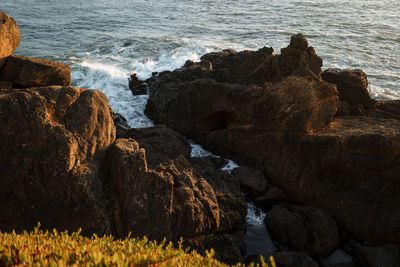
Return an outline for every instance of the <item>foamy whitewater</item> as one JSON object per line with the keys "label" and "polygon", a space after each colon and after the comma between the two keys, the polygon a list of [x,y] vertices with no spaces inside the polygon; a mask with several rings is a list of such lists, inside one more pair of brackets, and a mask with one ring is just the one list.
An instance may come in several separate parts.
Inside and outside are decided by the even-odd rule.
{"label": "foamy whitewater", "polygon": [[[239,1],[217,0],[182,0],[178,1],[158,0],[103,0],[91,1],[71,0],[67,1],[35,0],[0,0],[0,9],[15,18],[19,24],[22,42],[15,54],[44,58],[68,64],[72,69],[73,84],[80,87],[102,90],[106,94],[113,109],[124,116],[132,127],[152,126],[152,122],[143,113],[147,96],[133,96],[128,87],[128,74],[135,71],[140,79],[146,79],[154,72],[174,69],[183,65],[186,60],[198,61],[202,54],[227,48],[239,50],[248,49],[254,50],[264,46],[272,46],[277,54],[281,48],[287,46],[292,35],[300,32],[306,35],[310,43],[324,60],[324,68],[361,68],[367,73],[372,96],[379,99],[400,99],[400,0],[394,0],[348,0],[325,1],[297,0],[253,0]],[[264,214],[249,202],[246,242],[252,254],[262,253],[266,255],[275,250],[263,223]],[[193,143],[192,156],[212,156]],[[231,161],[223,170],[230,171],[238,165]]]}

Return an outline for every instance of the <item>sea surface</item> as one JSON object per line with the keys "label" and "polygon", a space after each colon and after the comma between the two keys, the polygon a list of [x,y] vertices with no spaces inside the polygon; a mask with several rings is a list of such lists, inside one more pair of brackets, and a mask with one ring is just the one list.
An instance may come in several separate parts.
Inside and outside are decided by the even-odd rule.
{"label": "sea surface", "polygon": [[319,1],[309,0],[246,0],[240,1],[218,0],[96,0],[92,1],[72,0],[57,1],[51,0],[0,0],[0,9],[16,19],[20,27],[22,42],[16,53],[27,56],[45,58],[69,64],[72,68],[72,76],[74,85],[87,88],[100,89],[106,93],[114,110],[125,116],[131,126],[140,127],[151,125],[151,121],[143,115],[143,109],[146,102],[146,96],[132,96],[127,85],[128,72],[136,72],[141,79],[149,78],[153,71],[171,70],[181,66],[187,60],[198,60],[200,56],[208,52],[229,48],[240,50],[245,49],[257,49],[264,46],[272,46],[278,54],[280,49],[288,45],[291,35],[300,32],[306,35],[310,43],[324,60],[324,68],[361,68],[368,74],[371,94],[376,98],[385,99],[400,99],[400,0],[352,0]]}
{"label": "sea surface", "polygon": [[[74,0],[0,0],[0,10],[7,13],[18,21],[21,33],[21,44],[15,54],[49,59],[71,65],[73,84],[80,87],[102,90],[108,97],[114,111],[122,114],[132,127],[145,127],[153,124],[143,113],[147,96],[133,96],[128,87],[128,74],[135,71],[141,79],[146,79],[155,71],[172,70],[183,65],[186,60],[198,61],[202,54],[227,48],[255,50],[264,46],[272,46],[276,53],[288,45],[291,35],[302,32],[325,62],[323,68],[361,68],[368,74],[370,92],[376,99],[400,99],[400,0],[352,0],[319,1],[309,0],[247,0],[239,1],[217,0],[96,0],[92,1]],[[262,223],[265,214],[249,203],[247,243],[254,249],[250,252],[258,253],[257,237],[263,239],[267,232]]]}

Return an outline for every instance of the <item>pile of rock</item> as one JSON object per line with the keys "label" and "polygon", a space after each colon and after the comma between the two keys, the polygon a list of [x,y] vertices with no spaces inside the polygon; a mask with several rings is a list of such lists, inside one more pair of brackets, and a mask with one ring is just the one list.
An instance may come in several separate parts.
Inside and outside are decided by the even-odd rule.
{"label": "pile of rock", "polygon": [[243,248],[243,238],[245,227],[246,203],[240,194],[239,183],[230,175],[220,170],[208,159],[190,159],[190,145],[181,135],[168,128],[163,127],[135,130],[125,126],[117,139],[113,113],[104,94],[96,90],[88,90],[71,86],[71,70],[67,65],[43,59],[36,59],[11,55],[19,43],[19,32],[16,22],[6,14],[0,12],[0,48],[3,65],[0,72],[0,231],[19,231],[32,229],[40,221],[42,228],[75,231],[81,228],[84,234],[112,234],[118,237],[124,237],[130,232],[135,236],[147,236],[151,239],[177,241],[182,237],[185,245],[202,250],[214,248],[218,258],[233,263],[240,261]]}
{"label": "pile of rock", "polygon": [[[234,160],[240,164],[249,166],[261,172],[266,177],[254,181],[254,174],[248,174],[247,180],[239,170],[237,176],[243,189],[256,198],[256,202],[269,211],[266,221],[273,237],[288,249],[306,252],[315,258],[327,256],[340,246],[354,242],[372,247],[377,247],[390,244],[397,248],[400,244],[400,153],[400,101],[373,101],[369,95],[367,76],[360,70],[321,70],[322,61],[302,34],[293,36],[288,47],[282,49],[279,55],[272,54],[273,49],[265,47],[257,51],[238,52],[230,50],[203,55],[200,62],[187,62],[182,68],[169,72],[164,72],[146,81],[150,91],[145,113],[157,123],[164,123],[199,143],[214,153]],[[346,251],[359,255],[365,250],[358,249],[361,245],[352,245]],[[354,256],[362,261],[369,257]]]}

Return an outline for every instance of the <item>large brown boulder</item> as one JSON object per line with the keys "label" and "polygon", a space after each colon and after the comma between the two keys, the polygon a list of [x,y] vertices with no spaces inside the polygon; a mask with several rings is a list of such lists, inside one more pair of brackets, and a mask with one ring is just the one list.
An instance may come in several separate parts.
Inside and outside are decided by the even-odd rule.
{"label": "large brown boulder", "polygon": [[[247,71],[230,73],[230,67],[224,64],[239,56],[246,59],[240,52],[227,51],[205,57],[212,63],[212,68],[186,67],[162,74],[148,81],[150,92],[146,113],[158,123],[165,123],[199,143],[214,153],[262,171],[272,184],[282,189],[288,199],[327,211],[346,230],[357,239],[376,245],[388,243],[400,243],[400,195],[400,149],[398,141],[400,137],[399,102],[374,102],[363,114],[370,116],[339,116],[334,118],[338,103],[336,86],[321,79],[313,59],[305,54],[314,49],[305,49],[306,43],[301,36],[295,36],[282,55],[269,55],[265,53],[260,60],[264,60],[257,72],[256,79],[250,79]],[[225,66],[226,79],[213,78],[212,73]],[[358,75],[357,83],[364,88],[362,75]],[[278,63],[270,65],[265,63],[274,61],[273,57],[279,57]],[[238,66],[250,64],[246,61]]]}
{"label": "large brown boulder", "polygon": [[269,83],[264,86],[223,83],[219,83],[211,79],[200,79],[188,82],[177,81],[173,73],[163,75],[150,85],[150,97],[145,111],[153,120],[167,124],[187,135],[194,137],[201,136],[213,131],[225,129],[245,129],[298,132],[308,132],[327,127],[335,114],[338,100],[336,86],[322,81],[316,76],[309,73],[304,76],[290,76],[277,83]]}
{"label": "large brown boulder", "polygon": [[202,251],[206,249],[215,248],[218,258],[227,262],[235,263],[241,260],[241,251],[243,247],[243,239],[247,206],[240,194],[239,183],[229,174],[217,169],[212,162],[207,159],[190,159],[190,147],[186,140],[180,135],[168,128],[159,126],[154,128],[140,129],[132,129],[124,134],[133,138],[118,138],[109,151],[104,172],[104,183],[110,198],[110,204],[109,208],[117,236],[124,236],[130,232],[136,236],[146,236],[151,239],[160,240],[164,239],[176,241],[183,237],[185,244]]}
{"label": "large brown boulder", "polygon": [[56,85],[67,86],[71,84],[71,69],[68,65],[44,59],[24,57],[24,56],[13,56],[8,57],[7,61],[3,69],[0,73],[0,81],[7,81],[12,83],[14,87],[22,88],[31,87],[38,87]]}
{"label": "large brown boulder", "polygon": [[115,139],[115,130],[112,113],[105,95],[99,91],[68,87],[53,86],[31,89],[0,89],[0,229],[4,231],[31,229],[40,221],[43,228],[50,229],[54,227],[60,230],[77,230],[81,227],[86,234],[96,233],[101,234],[110,233],[111,229],[104,203],[104,194],[98,170],[106,152]]}
{"label": "large brown boulder", "polygon": [[18,26],[16,21],[11,17],[5,13],[0,11],[0,71],[3,66],[8,56],[9,56],[16,50],[20,43],[20,34]]}
{"label": "large brown boulder", "polygon": [[363,71],[359,69],[354,70],[326,69],[321,75],[324,80],[333,83],[337,86],[338,91],[340,100],[345,101],[351,105],[357,105],[359,104],[370,105],[372,102],[371,96],[368,89],[368,84],[367,75]]}

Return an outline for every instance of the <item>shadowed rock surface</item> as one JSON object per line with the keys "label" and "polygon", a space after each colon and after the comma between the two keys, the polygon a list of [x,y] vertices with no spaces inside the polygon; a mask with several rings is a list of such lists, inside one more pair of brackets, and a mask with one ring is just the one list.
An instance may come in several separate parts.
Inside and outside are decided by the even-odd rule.
{"label": "shadowed rock surface", "polygon": [[[375,244],[400,243],[400,174],[400,141],[399,101],[372,101],[370,105],[350,105],[350,113],[364,116],[335,116],[339,102],[336,85],[323,80],[320,75],[320,59],[311,47],[305,48],[306,43],[300,34],[292,38],[290,45],[282,50],[280,55],[271,55],[272,51],[266,48],[252,52],[225,51],[204,55],[200,63],[192,63],[174,71],[162,73],[157,77],[148,80],[150,92],[146,113],[157,123],[164,123],[199,143],[214,153],[234,160],[241,165],[247,165],[262,171],[272,184],[281,188],[290,200],[325,210],[347,231],[357,239]],[[359,71],[344,71],[351,81],[341,89],[353,92],[346,87],[353,86],[358,88],[354,93],[362,103],[368,100],[366,77]],[[206,60],[212,64],[207,68],[193,67],[206,65]]]}
{"label": "shadowed rock surface", "polygon": [[7,81],[12,83],[14,87],[22,88],[31,87],[38,87],[56,85],[67,86],[71,84],[71,68],[64,64],[44,59],[24,57],[25,56],[13,56],[8,57],[7,61],[3,69],[0,73],[0,81]]}
{"label": "shadowed rock surface", "polygon": [[295,206],[274,206],[264,219],[273,239],[287,246],[293,250],[306,252],[312,255],[321,255],[328,256],[333,253],[335,249],[339,246],[340,242],[338,230],[335,222],[331,216],[325,212],[321,210],[309,207]]}
{"label": "shadowed rock surface", "polygon": [[111,148],[106,160],[105,183],[110,192],[111,202],[110,210],[116,232],[120,236],[124,236],[130,231],[135,235],[142,236],[147,235],[150,239],[161,240],[165,237],[169,240],[179,241],[180,237],[184,238],[185,244],[201,250],[214,248],[219,259],[232,263],[240,261],[243,247],[243,240],[246,212],[247,206],[240,194],[238,181],[229,174],[216,168],[210,160],[201,158],[190,158],[190,147],[187,141],[179,134],[166,127],[159,126],[145,129],[132,129],[124,135],[131,137],[118,139]]}
{"label": "shadowed rock surface", "polygon": [[0,230],[5,231],[31,229],[40,221],[44,228],[76,230],[81,227],[86,234],[96,233],[100,234],[111,233],[108,217],[105,211],[102,187],[98,175],[98,170],[106,151],[115,138],[115,129],[111,110],[106,97],[102,92],[71,87],[54,86],[31,89],[0,89],[0,96],[0,169]]}

